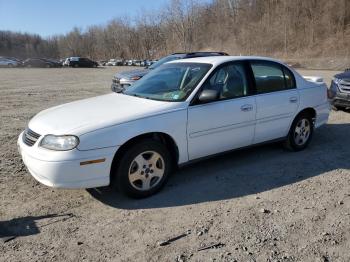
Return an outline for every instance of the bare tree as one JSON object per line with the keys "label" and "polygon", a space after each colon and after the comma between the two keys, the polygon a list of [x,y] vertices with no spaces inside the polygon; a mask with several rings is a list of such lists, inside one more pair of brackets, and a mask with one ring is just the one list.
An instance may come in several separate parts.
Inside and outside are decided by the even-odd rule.
{"label": "bare tree", "polygon": [[119,17],[109,22],[104,26],[91,26],[84,30],[77,28],[66,34],[45,39],[37,35],[24,34],[5,31],[0,31],[0,55],[8,55],[21,57],[44,56],[54,57],[79,56],[85,56],[95,59],[124,58],[155,58],[176,51],[219,50],[235,54],[253,54],[290,57],[295,56],[306,57],[333,56],[350,57],[350,0],[344,0],[233,0],[214,0],[205,3],[195,0],[171,0],[167,6],[157,12],[148,13],[143,11],[134,21],[127,17]]}

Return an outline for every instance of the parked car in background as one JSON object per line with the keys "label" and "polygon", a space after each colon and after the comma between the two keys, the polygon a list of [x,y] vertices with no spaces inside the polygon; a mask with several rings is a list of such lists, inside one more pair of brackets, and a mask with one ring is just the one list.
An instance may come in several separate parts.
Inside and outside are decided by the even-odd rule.
{"label": "parked car in background", "polygon": [[16,67],[20,66],[20,63],[14,60],[8,59],[9,58],[0,57],[0,67],[8,67],[13,68],[11,67]]}
{"label": "parked car in background", "polygon": [[144,67],[148,67],[152,65],[153,64],[153,60],[142,60],[141,63],[141,65],[139,66]]}
{"label": "parked car in background", "polygon": [[121,59],[110,59],[106,64],[106,66],[119,66],[123,65],[123,60]]}
{"label": "parked car in background", "polygon": [[104,65],[109,66],[116,66],[117,64],[117,59],[111,59]]}
{"label": "parked car in background", "polygon": [[329,89],[329,96],[331,100],[331,103],[334,108],[339,110],[343,110],[349,107],[350,107],[350,70],[348,69],[342,73],[336,74],[333,79],[331,83],[331,85]]}
{"label": "parked car in background", "polygon": [[145,65],[145,67],[149,67],[150,66],[157,61],[153,60],[146,60]]}
{"label": "parked car in background", "polygon": [[20,66],[22,64],[23,60],[15,57],[3,56],[0,57],[13,61],[18,62],[16,63]]}
{"label": "parked car in background", "polygon": [[217,56],[226,56],[229,54],[222,52],[192,52],[190,53],[174,53],[168,56],[162,58],[158,61],[143,69],[127,71],[116,73],[112,79],[112,83],[111,87],[112,91],[116,92],[120,92],[130,86],[136,81],[140,79],[149,72],[154,69],[167,62],[179,59],[192,58],[196,57]]}
{"label": "parked car in background", "polygon": [[67,59],[66,58],[67,66],[72,67],[76,67],[74,68],[81,67],[98,67],[98,63],[94,61],[89,59],[90,58],[75,57],[71,57]]}
{"label": "parked car in background", "polygon": [[18,139],[18,147],[23,160],[29,171],[35,179],[47,186],[65,188],[90,188],[110,185],[129,196],[138,198],[150,196],[160,190],[175,167],[206,157],[231,150],[271,141],[283,141],[288,150],[299,151],[305,149],[309,144],[313,136],[314,130],[327,122],[329,114],[329,103],[327,99],[327,86],[322,82],[308,81],[291,68],[274,59],[257,57],[241,57],[217,56],[186,59],[170,62],[159,66],[122,93],[114,93],[69,103],[42,111],[31,119],[25,131],[21,133]]}
{"label": "parked car in background", "polygon": [[23,61],[22,66],[29,68],[34,67],[44,68],[48,68],[57,67],[56,63],[47,59],[39,58],[30,58]]}
{"label": "parked car in background", "polygon": [[68,67],[69,66],[70,58],[66,58],[63,63],[63,66]]}
{"label": "parked car in background", "polygon": [[133,60],[132,63],[133,66],[141,66],[141,60]]}
{"label": "parked car in background", "polygon": [[60,60],[53,59],[49,59],[43,58],[41,59],[44,60],[50,63],[52,63],[52,67],[62,67],[62,64]]}
{"label": "parked car in background", "polygon": [[98,61],[97,61],[100,66],[106,66],[106,65],[108,61],[109,60],[100,60]]}

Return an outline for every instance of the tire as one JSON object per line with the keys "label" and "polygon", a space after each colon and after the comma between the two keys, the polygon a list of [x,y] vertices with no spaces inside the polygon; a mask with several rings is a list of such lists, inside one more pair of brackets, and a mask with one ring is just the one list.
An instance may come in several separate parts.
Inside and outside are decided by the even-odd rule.
{"label": "tire", "polygon": [[13,64],[9,63],[8,66],[9,68],[13,68],[14,67]]}
{"label": "tire", "polygon": [[33,67],[29,64],[25,66],[28,68],[30,68]]}
{"label": "tire", "polygon": [[51,65],[50,64],[46,64],[45,68],[46,67],[47,68],[51,68]]}
{"label": "tire", "polygon": [[118,160],[113,169],[111,174],[112,182],[112,186],[127,196],[133,198],[142,198],[150,196],[158,192],[163,187],[171,173],[172,169],[172,160],[171,155],[167,148],[160,142],[150,139],[145,139],[133,145],[126,149]]}
{"label": "tire", "polygon": [[310,114],[304,113],[302,113],[296,117],[293,122],[284,145],[288,150],[295,151],[300,151],[305,149],[309,144],[311,140],[313,135],[314,127],[313,120]]}
{"label": "tire", "polygon": [[76,68],[78,67],[78,64],[74,64],[73,67]]}

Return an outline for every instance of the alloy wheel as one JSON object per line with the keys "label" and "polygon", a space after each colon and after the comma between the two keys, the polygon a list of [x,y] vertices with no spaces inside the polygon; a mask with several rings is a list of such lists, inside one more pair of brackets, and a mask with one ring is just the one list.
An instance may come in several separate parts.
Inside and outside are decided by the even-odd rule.
{"label": "alloy wheel", "polygon": [[302,118],[297,124],[294,131],[294,139],[295,143],[299,146],[303,146],[308,140],[310,136],[311,129],[311,125],[309,120],[305,118]]}
{"label": "alloy wheel", "polygon": [[129,170],[128,176],[130,184],[136,189],[142,191],[146,191],[151,189],[155,187],[161,180],[164,174],[165,170],[165,163],[163,157],[158,153],[154,151],[145,151],[134,158],[130,165]]}

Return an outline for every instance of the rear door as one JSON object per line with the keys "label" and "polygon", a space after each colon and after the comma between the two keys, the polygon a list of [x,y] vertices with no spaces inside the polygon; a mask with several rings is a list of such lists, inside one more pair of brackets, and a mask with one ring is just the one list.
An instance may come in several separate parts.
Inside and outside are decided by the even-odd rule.
{"label": "rear door", "polygon": [[237,62],[231,62],[223,65],[216,69],[209,77],[203,85],[200,91],[204,89],[213,89],[217,90],[219,94],[217,100],[209,103],[202,104],[197,101],[190,105],[188,111],[188,151],[190,160],[246,146],[251,144],[254,136],[255,118],[256,110],[255,99],[252,93],[251,83],[250,78],[247,78],[247,70],[250,66],[245,63]]}
{"label": "rear door", "polygon": [[256,103],[257,107],[256,118],[256,125],[254,143],[259,143],[284,137],[288,134],[290,124],[294,117],[299,105],[299,95],[296,89],[296,85],[293,73],[287,68],[279,63],[267,61],[258,60],[250,62],[256,89]]}

